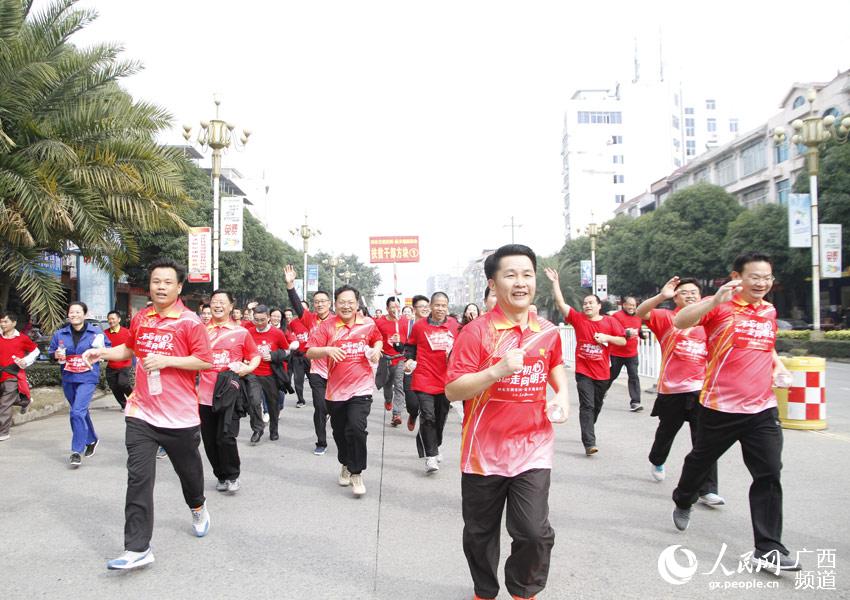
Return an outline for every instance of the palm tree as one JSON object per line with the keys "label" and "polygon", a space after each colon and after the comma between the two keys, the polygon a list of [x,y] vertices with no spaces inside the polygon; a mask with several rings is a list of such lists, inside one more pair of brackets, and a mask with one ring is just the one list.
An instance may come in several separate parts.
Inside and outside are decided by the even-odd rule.
{"label": "palm tree", "polygon": [[76,0],[56,0],[36,14],[32,9],[32,0],[0,0],[0,286],[5,286],[4,300],[12,284],[34,315],[49,329],[62,322],[64,295],[60,282],[38,268],[42,253],[63,253],[71,242],[100,266],[119,271],[138,256],[136,237],[140,232],[187,229],[175,209],[188,199],[181,182],[181,152],[157,145],[155,135],[169,125],[171,118],[161,107],[134,100],[118,86],[118,81],[140,70],[139,63],[118,59],[122,47],[107,43],[80,50],[69,42],[70,37],[97,17],[94,11],[75,8]]}

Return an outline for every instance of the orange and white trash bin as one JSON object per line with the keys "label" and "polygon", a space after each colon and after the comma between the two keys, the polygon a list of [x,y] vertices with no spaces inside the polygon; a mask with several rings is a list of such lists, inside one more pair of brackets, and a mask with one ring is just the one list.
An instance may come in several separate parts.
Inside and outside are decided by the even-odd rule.
{"label": "orange and white trash bin", "polygon": [[825,359],[818,357],[782,357],[781,360],[792,375],[791,385],[787,388],[773,388],[778,402],[778,409],[781,426],[786,429],[809,430],[821,430],[827,428],[826,415],[825,372],[826,363]]}

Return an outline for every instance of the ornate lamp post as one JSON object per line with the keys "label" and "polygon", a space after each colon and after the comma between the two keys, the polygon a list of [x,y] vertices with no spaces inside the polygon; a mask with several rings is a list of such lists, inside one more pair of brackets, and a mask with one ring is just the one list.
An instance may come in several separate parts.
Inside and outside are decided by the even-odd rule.
{"label": "ornate lamp post", "polygon": [[[208,121],[201,121],[197,142],[204,150],[208,147],[212,149],[213,207],[213,290],[218,289],[219,285],[220,224],[220,184],[222,152],[232,146],[237,149],[246,145],[252,132],[248,129],[244,129],[238,143],[231,138],[235,125],[219,119],[220,100],[216,98],[214,102],[216,106],[216,114],[215,119]],[[191,137],[192,125],[183,124],[183,137],[188,143]]]}
{"label": "ornate lamp post", "polygon": [[[796,133],[790,138],[792,143],[806,146],[806,160],[810,181],[811,213],[811,235],[812,297],[813,331],[821,331],[820,307],[820,247],[818,213],[818,196],[817,179],[819,168],[819,146],[824,142],[834,137],[839,143],[845,143],[850,133],[850,116],[846,116],[838,123],[833,115],[819,117],[814,109],[813,104],[817,96],[816,90],[812,88],[807,91],[806,98],[809,103],[809,113],[805,118],[795,120],[790,124]],[[773,138],[776,145],[782,144],[786,138],[785,128],[781,127],[774,128]]]}
{"label": "ornate lamp post", "polygon": [[291,229],[290,233],[295,236],[299,234],[303,241],[303,256],[304,260],[303,264],[302,299],[306,299],[307,293],[307,274],[308,252],[309,240],[314,237],[321,235],[321,231],[310,227],[307,222],[307,216],[305,212],[305,222],[297,229]]}
{"label": "ornate lamp post", "polygon": [[336,286],[335,287],[336,268],[339,266],[345,266],[345,262],[341,257],[337,256],[332,256],[331,258],[322,260],[323,264],[331,266],[332,278],[332,286],[331,293],[334,293]]}
{"label": "ornate lamp post", "polygon": [[[595,294],[596,284],[596,251],[597,237],[602,233],[607,232],[610,227],[606,224],[598,225],[593,218],[591,214],[591,221],[583,232],[590,237],[591,245],[591,270],[592,274],[591,285],[591,289]],[[577,230],[581,235],[581,229]]]}
{"label": "ornate lamp post", "polygon": [[346,284],[349,284],[351,278],[356,276],[356,272],[352,272],[348,269],[345,269],[347,270],[341,273],[340,272],[340,276],[344,278]]}

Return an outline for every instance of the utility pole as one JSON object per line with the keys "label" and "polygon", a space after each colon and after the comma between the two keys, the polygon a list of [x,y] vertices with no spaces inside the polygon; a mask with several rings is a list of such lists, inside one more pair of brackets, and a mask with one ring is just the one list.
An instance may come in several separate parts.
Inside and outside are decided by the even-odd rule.
{"label": "utility pole", "polygon": [[503,228],[511,228],[511,243],[514,244],[515,242],[515,230],[522,227],[524,225],[515,223],[515,217],[511,216],[510,220],[510,224],[503,225]]}

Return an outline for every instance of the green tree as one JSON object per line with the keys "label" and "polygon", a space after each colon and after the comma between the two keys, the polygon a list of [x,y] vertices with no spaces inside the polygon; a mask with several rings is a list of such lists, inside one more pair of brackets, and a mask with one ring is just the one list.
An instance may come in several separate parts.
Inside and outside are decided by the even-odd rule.
{"label": "green tree", "polygon": [[[355,254],[338,255],[344,264],[337,267],[337,275],[335,281],[337,288],[345,282],[345,278],[341,275],[346,272],[352,273],[350,284],[358,289],[368,304],[373,302],[375,293],[381,282],[381,278],[377,268],[363,263]],[[333,294],[331,267],[323,262],[332,256],[325,252],[319,252],[310,256],[310,264],[319,264],[319,287]]]}
{"label": "green tree", "polygon": [[56,0],[35,14],[30,0],[0,0],[0,285],[6,293],[13,284],[31,311],[48,330],[62,322],[64,315],[64,293],[60,283],[39,269],[38,259],[43,252],[63,253],[71,242],[100,265],[119,271],[138,256],[137,234],[143,230],[182,231],[186,226],[174,209],[187,199],[181,184],[178,152],[157,145],[155,135],[168,126],[171,117],[162,109],[151,104],[134,101],[116,82],[140,69],[139,63],[117,59],[121,49],[117,44],[101,44],[82,50],[69,43],[71,36],[96,18],[94,11],[74,9],[75,0]]}

